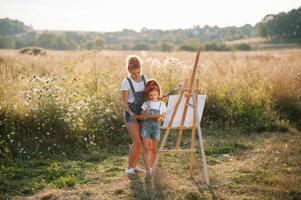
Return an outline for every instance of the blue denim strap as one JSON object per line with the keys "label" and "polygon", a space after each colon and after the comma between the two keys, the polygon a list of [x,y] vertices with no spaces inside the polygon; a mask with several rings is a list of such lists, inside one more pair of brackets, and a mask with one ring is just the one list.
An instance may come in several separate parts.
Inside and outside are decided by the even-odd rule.
{"label": "blue denim strap", "polygon": [[[131,89],[133,93],[134,94],[135,94],[135,90],[132,82],[130,78],[128,76],[127,79],[130,85]],[[145,87],[146,85],[146,83],[144,75],[142,75],[142,79],[144,84]]]}

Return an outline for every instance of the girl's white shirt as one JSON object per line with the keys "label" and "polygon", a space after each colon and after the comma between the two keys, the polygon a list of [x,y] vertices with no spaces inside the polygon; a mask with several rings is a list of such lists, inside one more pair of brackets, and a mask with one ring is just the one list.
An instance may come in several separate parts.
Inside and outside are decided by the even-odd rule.
{"label": "girl's white shirt", "polygon": [[[165,103],[162,101],[146,101],[142,104],[141,108],[144,110],[149,109],[159,109],[160,107],[160,114],[161,114],[165,113],[167,109]],[[161,102],[161,107],[160,105]]]}

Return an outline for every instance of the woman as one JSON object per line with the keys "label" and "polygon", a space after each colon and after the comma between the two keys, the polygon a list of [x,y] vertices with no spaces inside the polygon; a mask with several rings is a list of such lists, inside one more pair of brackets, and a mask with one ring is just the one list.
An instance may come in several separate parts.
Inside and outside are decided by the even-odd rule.
{"label": "woman", "polygon": [[134,115],[140,114],[142,104],[144,100],[143,96],[143,92],[145,88],[147,80],[148,80],[146,76],[142,74],[142,68],[140,58],[137,56],[133,55],[128,57],[126,64],[129,74],[123,81],[121,85],[123,105],[125,111],[124,115],[125,119],[125,125],[128,131],[131,136],[133,143],[130,148],[129,153],[129,161],[128,166],[125,171],[126,175],[135,174],[137,170],[136,167],[138,161],[141,153],[141,149],[142,141],[140,135],[140,121],[133,118]]}

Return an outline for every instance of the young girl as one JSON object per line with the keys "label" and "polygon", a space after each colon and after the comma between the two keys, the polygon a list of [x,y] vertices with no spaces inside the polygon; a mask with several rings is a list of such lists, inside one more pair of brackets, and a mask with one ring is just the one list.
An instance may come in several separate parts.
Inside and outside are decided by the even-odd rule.
{"label": "young girl", "polygon": [[149,80],[146,85],[144,92],[146,101],[142,104],[141,108],[142,108],[141,114],[154,115],[160,114],[161,116],[157,118],[147,118],[142,122],[141,135],[143,140],[144,150],[144,164],[146,169],[147,175],[151,175],[151,170],[156,159],[157,153],[157,144],[160,138],[160,134],[161,124],[166,114],[166,106],[164,102],[160,100],[160,87],[155,80]]}

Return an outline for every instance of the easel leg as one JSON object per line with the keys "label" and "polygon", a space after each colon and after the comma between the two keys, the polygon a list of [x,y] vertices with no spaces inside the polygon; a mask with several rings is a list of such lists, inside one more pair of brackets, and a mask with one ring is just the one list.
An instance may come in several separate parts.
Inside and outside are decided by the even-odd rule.
{"label": "easel leg", "polygon": [[[191,152],[190,155],[189,170],[190,177],[192,177],[193,171],[194,160],[195,152]],[[195,127],[193,127],[191,135],[191,149],[194,149],[195,141]]]}
{"label": "easel leg", "polygon": [[181,101],[182,97],[184,93],[183,91],[182,91],[175,106],[175,108],[172,114],[169,124],[167,128],[161,144],[159,150],[157,154],[157,157],[155,161],[152,169],[153,171],[154,174],[156,171],[157,166],[160,158],[161,152],[165,146],[167,141],[168,136],[170,131],[176,114]]}
{"label": "easel leg", "polygon": [[[196,121],[196,117],[193,113],[193,119],[191,135],[191,149],[194,149],[195,143],[195,137]],[[193,167],[194,163],[195,153],[191,152],[190,155],[189,172],[191,178],[193,174]],[[197,92],[199,88],[199,79],[197,79],[195,83],[196,84],[195,86]],[[192,95],[192,98],[195,98],[196,104],[197,102],[197,94],[199,93],[196,93],[196,95]]]}
{"label": "easel leg", "polygon": [[[201,152],[203,164],[204,170],[204,175],[207,186],[208,185],[210,184],[209,182],[209,178],[207,166],[205,155],[204,146],[202,135],[200,124],[199,122],[200,122],[198,114],[198,112],[196,100],[195,98],[191,98],[193,99],[194,110],[194,114],[196,118],[198,125],[197,125],[199,140]],[[196,97],[197,95],[193,90],[193,96]]]}

